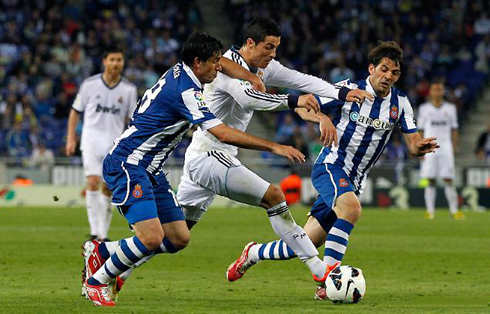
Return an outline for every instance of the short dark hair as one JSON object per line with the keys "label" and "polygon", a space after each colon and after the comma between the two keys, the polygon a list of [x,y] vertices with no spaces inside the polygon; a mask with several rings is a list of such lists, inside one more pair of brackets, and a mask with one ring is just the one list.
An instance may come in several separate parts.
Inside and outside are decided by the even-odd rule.
{"label": "short dark hair", "polygon": [[105,48],[103,52],[103,59],[104,59],[111,53],[122,53],[124,56],[124,51],[121,47],[117,46],[109,46]]}
{"label": "short dark hair", "polygon": [[200,31],[196,31],[190,35],[183,45],[182,52],[182,59],[185,64],[192,67],[193,62],[196,57],[201,61],[205,61],[214,56],[221,54],[223,49],[223,45],[220,40],[204,32]]}
{"label": "short dark hair", "polygon": [[281,33],[280,29],[276,22],[272,19],[268,17],[257,17],[250,22],[247,26],[244,33],[244,43],[246,43],[247,39],[250,38],[257,44],[265,40],[265,37],[270,36],[280,37]]}
{"label": "short dark hair", "polygon": [[403,51],[399,45],[395,42],[391,41],[379,41],[377,46],[370,51],[368,56],[368,60],[370,64],[377,66],[382,59],[385,58],[391,59],[393,61],[401,67],[403,64]]}

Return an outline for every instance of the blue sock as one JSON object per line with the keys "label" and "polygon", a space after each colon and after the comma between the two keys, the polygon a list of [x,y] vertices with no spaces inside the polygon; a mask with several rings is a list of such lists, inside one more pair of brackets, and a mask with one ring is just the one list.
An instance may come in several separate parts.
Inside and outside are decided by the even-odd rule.
{"label": "blue sock", "polygon": [[87,282],[88,284],[96,286],[101,285],[101,283],[99,281],[92,277],[90,277]]}
{"label": "blue sock", "polygon": [[163,241],[159,248],[158,248],[153,252],[156,254],[164,253],[168,253],[173,254],[179,251],[181,249],[177,249],[174,245],[168,238],[164,237]]}
{"label": "blue sock", "polygon": [[349,222],[343,219],[338,219],[333,225],[328,234],[326,239],[325,246],[324,260],[328,265],[332,265],[337,262],[341,261],[345,253],[347,247],[349,236],[354,226]]}
{"label": "blue sock", "polygon": [[101,255],[101,257],[105,260],[107,260],[110,256],[110,254],[105,243],[106,242],[102,242],[99,246],[98,250]]}

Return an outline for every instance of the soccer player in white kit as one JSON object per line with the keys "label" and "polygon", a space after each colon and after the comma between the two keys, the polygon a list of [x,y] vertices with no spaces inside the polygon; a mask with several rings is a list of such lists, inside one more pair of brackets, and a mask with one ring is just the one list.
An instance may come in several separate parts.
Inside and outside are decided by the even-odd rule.
{"label": "soccer player in white kit", "polygon": [[[178,190],[177,198],[184,211],[189,228],[199,221],[217,194],[254,206],[260,206],[266,209],[273,229],[298,255],[301,260],[307,265],[314,276],[321,278],[326,274],[326,264],[317,257],[318,252],[302,228],[296,224],[287,207],[284,195],[278,187],[272,185],[247,168],[236,158],[237,148],[220,142],[208,131],[198,130],[193,134],[192,141],[186,152],[184,170]],[[274,59],[276,50],[280,43],[280,31],[276,23],[271,18],[257,18],[250,23],[245,32],[246,41],[242,47],[233,47],[225,53],[224,57],[232,60],[261,77],[265,85],[291,88],[334,98],[358,100],[371,95],[364,91],[336,87],[321,79],[286,68]],[[253,90],[248,82],[235,79],[219,73],[216,79],[205,87],[204,95],[211,111],[224,123],[241,131],[245,131],[255,111],[275,111],[291,109],[315,99],[311,94],[301,96],[268,94]]]}
{"label": "soccer player in white kit", "polygon": [[69,116],[66,147],[66,155],[71,156],[75,153],[76,141],[75,129],[82,114],[83,114],[83,126],[80,147],[82,154],[84,173],[87,179],[86,194],[86,205],[90,230],[90,239],[107,240],[108,232],[112,217],[111,194],[101,179],[102,173],[102,161],[113,145],[113,141],[123,132],[126,124],[131,118],[137,102],[137,91],[136,86],[123,77],[124,57],[123,50],[118,47],[108,47],[103,54],[104,72],[85,79],[80,87]]}
{"label": "soccer player in white kit", "polygon": [[433,154],[429,154],[423,157],[421,169],[421,177],[428,179],[429,182],[425,189],[424,193],[427,212],[425,216],[429,219],[434,219],[435,215],[436,187],[436,178],[441,178],[444,182],[445,195],[450,209],[450,213],[453,219],[457,220],[461,220],[465,218],[464,214],[458,210],[458,199],[457,192],[453,184],[453,180],[455,175],[454,152],[457,146],[458,138],[458,127],[457,110],[454,104],[444,101],[444,83],[435,81],[431,83],[429,93],[429,101],[420,106],[418,114],[418,127],[422,136],[437,137],[440,148]]}

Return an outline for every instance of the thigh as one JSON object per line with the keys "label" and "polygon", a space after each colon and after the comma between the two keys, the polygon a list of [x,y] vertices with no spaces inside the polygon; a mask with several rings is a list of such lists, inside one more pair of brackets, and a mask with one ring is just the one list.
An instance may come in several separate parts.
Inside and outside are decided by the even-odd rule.
{"label": "thigh", "polygon": [[177,198],[174,193],[164,174],[154,177],[154,190],[155,200],[157,207],[158,216],[160,220],[161,224],[169,223],[176,221],[184,221],[184,215],[182,209],[177,200]]}
{"label": "thigh", "polygon": [[82,155],[83,167],[85,176],[102,176],[102,166],[105,155],[101,152],[94,149],[82,149]]}
{"label": "thigh", "polygon": [[194,221],[199,221],[204,213],[215,198],[216,194],[215,192],[207,188],[201,186],[197,184],[190,179],[186,173],[184,173],[181,178],[181,180],[178,188],[177,197],[178,202],[184,210],[185,215],[186,219]]}
{"label": "thigh", "polygon": [[434,179],[437,177],[439,165],[437,156],[434,154],[426,154],[423,159],[421,165],[420,176],[423,178],[430,179]]}
{"label": "thigh", "polygon": [[439,157],[439,177],[443,179],[454,179],[455,175],[454,154],[453,156],[452,152],[448,152],[443,154]]}
{"label": "thigh", "polygon": [[189,162],[187,169],[190,180],[199,186],[210,190],[219,195],[224,196],[237,201],[255,206],[259,206],[262,199],[270,184],[266,181],[241,164],[239,160],[223,152],[215,151],[210,151],[200,155]]}
{"label": "thigh", "polygon": [[328,208],[332,209],[336,204],[337,199],[342,195],[349,192],[354,192],[353,186],[348,176],[340,167],[329,164],[315,164],[312,173],[312,183],[315,188]]}

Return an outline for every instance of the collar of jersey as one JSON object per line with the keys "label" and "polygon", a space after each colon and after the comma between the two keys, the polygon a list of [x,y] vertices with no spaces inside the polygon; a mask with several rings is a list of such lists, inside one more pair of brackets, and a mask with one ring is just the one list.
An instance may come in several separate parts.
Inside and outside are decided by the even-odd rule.
{"label": "collar of jersey", "polygon": [[241,58],[243,62],[248,68],[247,70],[248,70],[253,73],[256,74],[258,70],[258,68],[255,68],[249,65],[240,53],[239,51],[240,47],[233,45],[232,45],[230,49],[231,51],[235,53]]}
{"label": "collar of jersey", "polygon": [[184,71],[187,73],[187,74],[197,86],[201,89],[202,89],[202,85],[201,83],[195,75],[191,68],[186,65],[186,64],[182,62]]}
{"label": "collar of jersey", "polygon": [[[366,80],[366,91],[372,94],[372,95],[376,95],[376,93],[369,80],[370,76],[368,76],[368,78]],[[376,96],[377,98],[388,99],[391,97],[392,92],[392,88],[390,88],[390,91],[388,95],[384,97],[380,97]]]}

